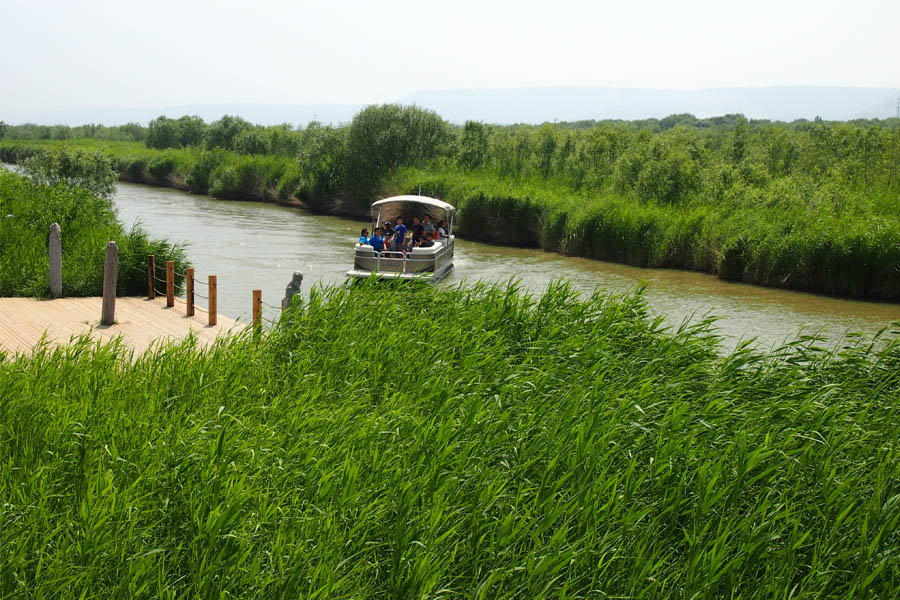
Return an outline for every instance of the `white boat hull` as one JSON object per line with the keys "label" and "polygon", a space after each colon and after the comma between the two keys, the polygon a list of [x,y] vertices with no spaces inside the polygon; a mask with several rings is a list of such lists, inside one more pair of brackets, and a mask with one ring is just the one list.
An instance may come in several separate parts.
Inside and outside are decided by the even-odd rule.
{"label": "white boat hull", "polygon": [[410,252],[377,252],[369,245],[357,244],[355,249],[354,268],[346,272],[348,277],[365,278],[374,276],[383,279],[400,279],[409,280],[414,279],[438,281],[447,275],[453,266],[454,239],[450,238],[446,243],[436,242],[432,248],[415,248]]}

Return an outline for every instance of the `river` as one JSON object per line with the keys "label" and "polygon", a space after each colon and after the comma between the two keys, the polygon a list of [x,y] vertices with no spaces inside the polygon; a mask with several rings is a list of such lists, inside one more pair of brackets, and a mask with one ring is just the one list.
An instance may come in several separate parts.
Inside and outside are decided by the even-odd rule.
{"label": "river", "polygon": [[[440,285],[456,285],[467,280],[505,281],[514,276],[526,289],[539,295],[553,279],[566,278],[578,290],[589,293],[599,288],[617,293],[631,293],[641,281],[647,284],[645,296],[651,314],[663,316],[670,325],[712,314],[718,318],[716,327],[726,350],[742,339],[753,339],[759,348],[770,348],[803,334],[817,334],[836,344],[849,332],[873,333],[900,319],[900,305],[834,298],[723,281],[707,274],[666,269],[645,269],[545,252],[538,250],[496,246],[458,239],[453,271]],[[261,289],[264,302],[278,306],[294,270],[303,273],[306,294],[311,286],[341,283],[352,263],[352,248],[364,223],[266,203],[219,200],[169,189],[119,183],[114,200],[120,220],[128,227],[138,221],[153,235],[186,245],[198,278],[205,280],[207,274],[217,274],[220,313],[246,321],[251,311],[251,290]],[[265,317],[275,318],[276,310],[264,307]]]}

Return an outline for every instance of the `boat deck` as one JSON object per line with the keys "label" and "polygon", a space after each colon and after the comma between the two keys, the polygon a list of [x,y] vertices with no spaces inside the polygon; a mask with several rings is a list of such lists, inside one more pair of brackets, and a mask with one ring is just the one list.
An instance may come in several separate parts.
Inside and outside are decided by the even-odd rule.
{"label": "boat deck", "polygon": [[230,331],[243,329],[247,326],[219,313],[215,327],[207,324],[208,314],[197,309],[195,316],[185,316],[185,304],[177,299],[173,308],[167,308],[164,297],[151,300],[146,298],[122,297],[116,299],[116,323],[110,326],[100,326],[102,297],[84,297],[47,300],[28,298],[0,298],[0,349],[13,353],[29,353],[44,335],[51,345],[66,344],[73,338],[87,333],[92,339],[105,341],[120,337],[126,346],[139,354],[154,344],[183,339],[192,331],[200,346],[211,344],[217,337]]}

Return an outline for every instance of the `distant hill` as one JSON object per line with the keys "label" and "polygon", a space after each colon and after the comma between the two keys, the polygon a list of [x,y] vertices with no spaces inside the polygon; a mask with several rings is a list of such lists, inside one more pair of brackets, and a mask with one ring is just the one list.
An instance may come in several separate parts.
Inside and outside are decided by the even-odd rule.
{"label": "distant hill", "polygon": [[350,121],[363,105],[347,105],[335,104],[313,105],[244,104],[239,103],[227,104],[222,103],[143,108],[119,107],[68,110],[6,116],[0,114],[0,119],[15,124],[27,122],[50,125],[54,124],[75,125],[94,123],[105,125],[118,125],[130,122],[145,123],[162,115],[173,118],[177,118],[186,115],[198,115],[207,122],[215,121],[225,115],[238,115],[256,124],[269,125],[289,123],[295,126],[315,120],[325,123],[337,124]]}
{"label": "distant hill", "polygon": [[[501,124],[613,119],[629,120],[664,117],[672,114],[690,113],[700,118],[737,113],[753,118],[789,121],[800,119],[852,120],[858,118],[888,118],[896,115],[896,104],[900,88],[867,88],[800,86],[774,86],[707,89],[701,90],[663,90],[599,87],[548,87],[493,90],[447,90],[419,91],[397,100],[400,104],[413,104],[434,110],[450,122],[461,123],[469,119]],[[226,114],[238,115],[252,122],[266,125],[286,122],[296,126],[314,120],[335,124],[348,122],[363,105],[354,104],[291,105],[267,104],[203,104],[152,108],[117,108],[72,110],[16,115],[0,115],[0,119],[13,123],[65,124],[72,125],[95,123],[110,125],[132,122],[145,123],[161,115],[175,117],[197,114],[209,123]]]}
{"label": "distant hill", "polygon": [[403,104],[414,104],[434,110],[448,120],[460,123],[468,119],[497,123],[537,123],[556,120],[561,121],[661,118],[672,114],[690,113],[700,118],[737,113],[753,118],[789,121],[804,118],[813,120],[817,115],[827,120],[850,120],[858,118],[887,118],[896,115],[896,104],[900,89],[798,86],[776,86],[691,90],[687,91],[597,87],[553,87],[499,90],[473,90],[419,91],[399,100]]}

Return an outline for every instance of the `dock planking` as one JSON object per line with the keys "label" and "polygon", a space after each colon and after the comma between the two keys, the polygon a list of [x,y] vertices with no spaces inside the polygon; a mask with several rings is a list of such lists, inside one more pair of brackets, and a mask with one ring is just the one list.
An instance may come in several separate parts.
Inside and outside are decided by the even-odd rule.
{"label": "dock planking", "polygon": [[124,344],[139,354],[154,344],[183,339],[193,332],[200,346],[211,344],[216,338],[229,332],[243,329],[247,326],[223,315],[218,315],[217,325],[207,325],[207,314],[198,310],[194,316],[186,316],[184,302],[177,299],[174,307],[168,308],[165,296],[154,299],[131,297],[116,298],[116,322],[110,326],[100,326],[102,297],[62,298],[50,300],[28,298],[0,298],[0,349],[13,353],[30,351],[46,332],[47,341],[55,345],[66,344],[74,337],[87,333],[94,339],[107,341],[120,336]]}

